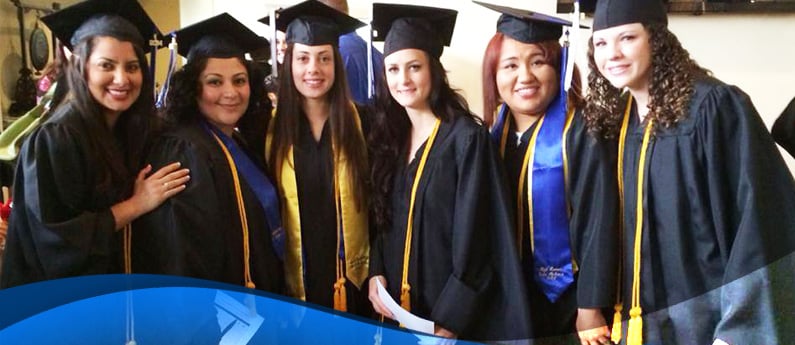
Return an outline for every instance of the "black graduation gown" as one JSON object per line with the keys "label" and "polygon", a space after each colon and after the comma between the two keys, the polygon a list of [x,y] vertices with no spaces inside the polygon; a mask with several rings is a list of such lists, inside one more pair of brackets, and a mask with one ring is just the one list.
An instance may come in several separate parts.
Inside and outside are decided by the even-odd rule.
{"label": "black graduation gown", "polygon": [[[190,169],[190,178],[186,189],[167,200],[160,206],[137,220],[133,226],[133,272],[176,275],[212,280],[238,285],[244,285],[243,237],[233,179],[227,158],[214,138],[197,122],[166,133],[158,140],[148,156],[148,161],[153,167],[153,171],[176,161],[181,163],[183,168]],[[282,294],[284,287],[284,279],[282,263],[275,254],[265,213],[252,190],[241,175],[240,180],[249,231],[250,267],[252,279],[257,289]],[[256,164],[262,167],[262,161],[259,156],[250,152],[241,140],[236,141]]]}
{"label": "black graduation gown", "polygon": [[[618,199],[616,173],[616,142],[597,138],[588,133],[581,112],[577,111],[565,138],[569,171],[567,184],[571,209],[569,226],[572,255],[579,269],[575,276],[575,282],[552,304],[535,281],[529,230],[529,209],[524,201],[522,265],[531,305],[536,315],[545,315],[533,319],[535,338],[576,334],[575,324],[578,308],[611,308],[615,303],[618,233]],[[513,120],[509,120],[510,126],[503,159],[508,177],[511,205],[516,210],[516,195],[519,188],[519,177],[530,138],[538,122],[534,124],[523,133],[517,146]],[[526,182],[522,187],[522,197],[526,201],[527,187]]]}
{"label": "black graduation gown", "polygon": [[[513,236],[514,228],[501,169],[487,130],[467,116],[462,116],[441,124],[420,181],[415,202],[409,276],[411,288],[411,312],[428,319],[468,340],[502,340],[530,338],[530,313]],[[394,300],[399,301],[403,266],[407,216],[412,184],[425,143],[407,166],[404,160],[406,155],[400,156],[392,193],[392,227],[380,232],[373,243],[370,266],[372,275],[385,275],[387,282],[387,289]]]}
{"label": "black graduation gown", "polygon": [[781,114],[776,120],[771,129],[771,133],[775,141],[785,149],[791,156],[795,157],[795,98],[793,98]]}
{"label": "black graduation gown", "polygon": [[[327,120],[323,128],[320,141],[316,141],[306,118],[302,115],[299,122],[299,140],[294,149],[295,170],[300,212],[301,235],[304,260],[304,284],[306,301],[330,308],[334,308],[334,284],[336,280],[337,259],[338,255],[336,245],[337,241],[336,210],[334,195],[334,172],[330,125]],[[372,308],[367,297],[368,290],[364,287],[360,290],[352,282],[346,281],[347,312],[369,317],[373,315]]]}
{"label": "black graduation gown", "polygon": [[72,105],[67,103],[56,110],[52,117],[33,132],[22,146],[16,171],[13,195],[15,204],[10,219],[4,264],[0,281],[0,287],[5,288],[39,281],[66,277],[96,274],[121,273],[121,232],[116,231],[111,206],[125,199],[125,186],[114,185],[104,192],[96,187],[96,171],[101,162],[89,155],[88,128]]}
{"label": "black graduation gown", "polygon": [[[788,344],[795,325],[792,317],[774,317],[791,309],[791,304],[784,303],[795,290],[791,279],[780,279],[767,265],[793,252],[795,242],[795,184],[774,143],[747,95],[737,88],[711,78],[697,80],[687,118],[671,129],[660,129],[651,140],[646,159],[643,208],[644,212],[641,257],[640,297],[644,315],[644,342],[668,344],[711,344],[716,337],[732,344]],[[624,318],[630,306],[632,251],[635,234],[637,173],[644,127],[633,112],[628,130],[624,155],[624,235],[623,246],[625,268],[623,276]],[[784,277],[793,275],[795,259],[785,262]]]}

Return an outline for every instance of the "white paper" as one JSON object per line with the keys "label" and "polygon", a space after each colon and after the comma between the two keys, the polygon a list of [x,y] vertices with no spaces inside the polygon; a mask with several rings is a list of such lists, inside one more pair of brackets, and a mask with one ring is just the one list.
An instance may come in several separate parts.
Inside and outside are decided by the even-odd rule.
{"label": "white paper", "polygon": [[378,292],[379,297],[384,305],[392,314],[395,319],[404,327],[416,331],[430,334],[434,334],[434,324],[432,321],[421,318],[405,310],[397,303],[394,300],[389,294],[380,282],[380,280],[376,279]]}
{"label": "white paper", "polygon": [[715,339],[714,343],[712,344],[715,345],[730,345],[724,341],[720,339]]}

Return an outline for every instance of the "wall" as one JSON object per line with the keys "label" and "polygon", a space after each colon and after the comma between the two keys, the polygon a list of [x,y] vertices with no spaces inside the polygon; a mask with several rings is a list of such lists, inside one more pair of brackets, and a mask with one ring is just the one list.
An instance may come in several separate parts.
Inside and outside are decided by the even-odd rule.
{"label": "wall", "polygon": [[[14,96],[16,83],[19,76],[19,71],[22,67],[22,52],[19,31],[19,22],[17,18],[17,7],[8,0],[0,1],[0,119],[6,114]],[[24,33],[26,40],[25,52],[28,52],[27,42],[36,22],[37,15],[37,11],[29,11],[24,15],[25,27]],[[45,8],[52,8],[52,1],[38,0],[26,0],[21,3],[28,5]],[[77,0],[64,0],[58,2],[63,6],[77,2]],[[49,32],[43,24],[39,22],[39,27],[45,28],[45,32],[49,35]],[[29,63],[27,68],[34,69]]]}

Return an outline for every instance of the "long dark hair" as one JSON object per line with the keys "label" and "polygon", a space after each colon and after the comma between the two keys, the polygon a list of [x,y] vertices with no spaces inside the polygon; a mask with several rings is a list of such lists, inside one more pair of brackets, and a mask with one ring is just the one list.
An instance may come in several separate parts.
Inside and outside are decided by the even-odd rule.
{"label": "long dark hair", "polygon": [[[712,74],[697,64],[690,56],[687,50],[682,47],[677,37],[663,24],[643,24],[644,29],[649,33],[649,43],[651,50],[651,80],[649,86],[649,112],[646,117],[665,128],[671,128],[688,116],[688,106],[694,92],[694,82],[698,78]],[[589,41],[588,55],[590,72],[588,77],[589,89],[587,96],[584,116],[589,132],[608,138],[615,138],[620,130],[625,105],[620,90],[612,86],[608,80],[601,75],[595,63],[592,37]]]}
{"label": "long dark hair", "polygon": [[[484,103],[483,106],[483,113],[484,123],[489,126],[493,125],[494,119],[494,113],[501,101],[496,83],[496,78],[501,50],[505,36],[503,33],[497,32],[490,40],[485,51],[482,66],[483,94]],[[544,61],[553,66],[558,76],[561,70],[560,61],[561,52],[562,48],[557,41],[547,41],[534,44],[542,50]],[[567,98],[568,106],[578,108],[584,105],[584,100],[582,96],[582,91],[579,70],[575,64],[574,69],[571,87],[567,94]],[[560,84],[564,80],[559,80]]]}
{"label": "long dark hair", "polygon": [[[391,220],[391,208],[390,197],[392,190],[394,172],[398,164],[403,164],[401,154],[407,142],[411,126],[406,110],[393,99],[388,89],[386,75],[384,70],[378,83],[376,91],[376,110],[373,124],[368,140],[370,150],[372,191],[371,204],[372,217],[380,229],[386,230]],[[431,90],[428,101],[433,114],[445,122],[449,122],[460,116],[468,117],[480,124],[480,119],[469,111],[468,105],[463,96],[450,86],[446,72],[439,59],[431,57],[428,53],[424,53],[428,59],[431,78]]]}
{"label": "long dark hair", "polygon": [[99,191],[118,190],[120,185],[126,194],[132,191],[133,182],[141,166],[145,148],[148,143],[152,129],[155,124],[152,77],[149,73],[148,65],[144,51],[138,44],[123,37],[112,37],[122,41],[130,42],[134,49],[143,77],[140,94],[131,107],[121,113],[113,129],[108,127],[101,105],[92,96],[88,87],[86,66],[99,37],[111,37],[98,34],[81,41],[74,47],[71,62],[65,72],[71,98],[68,103],[74,107],[88,129],[85,139],[89,142],[88,153],[102,164],[96,167],[97,175],[96,186]]}
{"label": "long dark hair", "polygon": [[[356,110],[349,91],[342,58],[337,47],[332,47],[335,73],[334,81],[326,96],[329,101],[329,121],[333,143],[347,158],[346,162],[351,178],[349,182],[354,195],[357,208],[362,209],[367,207],[367,151],[364,139],[359,130],[355,116]],[[273,176],[280,178],[280,172],[290,147],[293,147],[298,140],[300,116],[305,116],[302,107],[304,99],[296,87],[292,75],[292,60],[294,48],[294,43],[289,43],[285,54],[282,70],[284,74],[279,80],[279,90],[276,114],[273,125],[273,135],[268,164],[273,172]]]}

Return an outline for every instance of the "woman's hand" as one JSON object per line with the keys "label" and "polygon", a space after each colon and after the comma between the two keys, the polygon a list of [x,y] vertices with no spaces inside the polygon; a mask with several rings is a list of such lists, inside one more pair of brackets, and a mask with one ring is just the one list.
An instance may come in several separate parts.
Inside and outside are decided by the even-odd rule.
{"label": "woman's hand", "polygon": [[600,309],[580,308],[579,307],[576,322],[576,326],[580,340],[581,345],[606,345],[611,344],[610,333]]}
{"label": "woman's hand", "polygon": [[180,192],[186,188],[186,184],[190,178],[189,169],[179,169],[181,165],[178,161],[160,169],[147,178],[146,175],[152,170],[152,166],[148,165],[140,171],[136,179],[132,197],[122,202],[115,205],[111,208],[116,222],[116,229],[122,228],[140,216],[156,208],[166,200]]}
{"label": "woman's hand", "polygon": [[434,325],[434,335],[440,337],[452,339],[454,339],[458,336],[456,334],[438,325]]}
{"label": "woman's hand", "polygon": [[376,280],[380,281],[382,285],[386,288],[387,284],[385,277],[381,275],[377,276],[374,276],[370,279],[369,284],[369,292],[368,297],[371,302],[373,307],[376,312],[388,318],[393,319],[394,317],[390,311],[386,307],[383,303],[378,293],[377,285]]}

